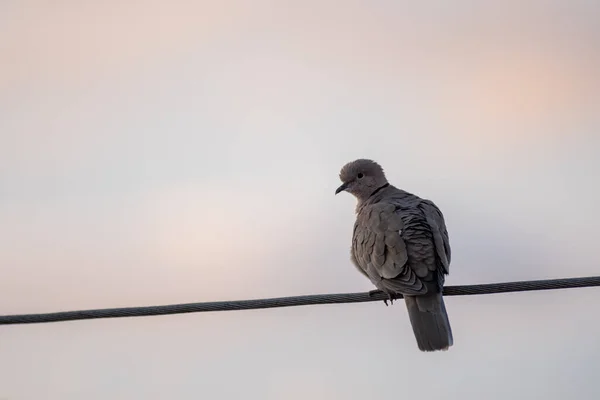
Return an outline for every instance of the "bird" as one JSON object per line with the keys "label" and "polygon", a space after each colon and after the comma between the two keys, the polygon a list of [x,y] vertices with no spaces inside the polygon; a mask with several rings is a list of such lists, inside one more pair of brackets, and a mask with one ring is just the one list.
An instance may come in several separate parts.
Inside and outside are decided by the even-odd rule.
{"label": "bird", "polygon": [[355,212],[356,218],[353,229],[351,248],[351,260],[358,270],[374,284],[377,289],[370,291],[370,295],[383,292],[391,303],[400,297],[404,298],[413,332],[420,352],[447,351],[453,344],[453,336],[443,297],[443,287],[451,259],[449,237],[443,214],[433,202],[398,188],[389,183],[382,167],[375,161],[368,159],[358,159],[345,164],[338,175],[342,183],[334,193],[346,192],[352,194],[357,200]]}

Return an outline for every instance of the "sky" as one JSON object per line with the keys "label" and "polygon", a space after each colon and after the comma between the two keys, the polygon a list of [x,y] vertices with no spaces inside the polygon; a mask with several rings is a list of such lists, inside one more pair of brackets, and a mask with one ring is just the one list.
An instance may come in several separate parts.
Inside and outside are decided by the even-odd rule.
{"label": "sky", "polygon": [[[372,290],[372,284],[354,269],[349,258],[355,202],[349,194],[334,196],[341,165],[360,157],[379,161],[392,184],[436,202],[446,217],[453,254],[447,285],[598,275],[596,211],[600,198],[600,25],[600,3],[587,0],[479,2],[464,0],[420,3],[403,1],[188,1],[56,2],[1,0],[0,6],[0,315],[96,308],[139,306]],[[448,352],[419,352],[402,301],[386,308],[381,302],[7,326],[0,328],[0,400],[142,399],[350,399],[442,396],[447,399],[530,399],[599,398],[600,322],[596,316],[600,289],[582,289],[446,298],[455,344]]]}

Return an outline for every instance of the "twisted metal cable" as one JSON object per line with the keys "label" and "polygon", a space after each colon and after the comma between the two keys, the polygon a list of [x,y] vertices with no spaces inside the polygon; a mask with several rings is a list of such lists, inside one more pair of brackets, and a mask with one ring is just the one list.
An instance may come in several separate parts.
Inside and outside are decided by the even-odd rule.
{"label": "twisted metal cable", "polygon": [[[180,304],[157,306],[99,309],[72,311],[38,314],[8,315],[0,316],[0,325],[39,323],[106,318],[147,316],[199,312],[259,309],[308,305],[353,303],[379,301],[386,300],[387,296],[382,291],[372,292],[333,294],[321,294],[263,299]],[[444,288],[444,296],[476,295],[528,291],[560,289],[600,286],[600,276],[526,281],[471,285],[448,286]]]}

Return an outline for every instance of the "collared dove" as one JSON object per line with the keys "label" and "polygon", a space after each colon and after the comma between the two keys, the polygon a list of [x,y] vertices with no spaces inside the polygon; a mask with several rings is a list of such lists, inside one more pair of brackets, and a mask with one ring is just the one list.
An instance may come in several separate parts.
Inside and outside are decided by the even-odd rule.
{"label": "collared dove", "polygon": [[445,277],[449,272],[451,253],[448,234],[443,215],[433,202],[399,189],[388,183],[382,167],[372,160],[360,159],[344,165],[340,173],[341,185],[335,193],[347,191],[357,198],[356,215],[352,239],[351,259],[360,272],[370,279],[373,284],[393,301],[397,294],[403,294],[417,344],[421,351],[447,350],[453,343],[452,333],[442,294]]}

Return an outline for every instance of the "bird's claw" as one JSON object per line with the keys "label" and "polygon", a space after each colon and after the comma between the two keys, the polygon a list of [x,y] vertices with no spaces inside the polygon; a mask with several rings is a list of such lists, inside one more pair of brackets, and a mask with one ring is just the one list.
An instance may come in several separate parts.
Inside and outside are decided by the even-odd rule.
{"label": "bird's claw", "polygon": [[[388,299],[384,299],[383,301],[386,306],[392,305],[395,298],[389,293],[385,293],[388,297]],[[384,293],[383,291],[378,289],[374,290],[369,291],[369,296],[372,297],[376,295]],[[388,301],[390,302],[388,305]]]}
{"label": "bird's claw", "polygon": [[[391,293],[387,293],[388,297],[388,301],[389,300],[391,305],[393,305],[394,300],[396,300],[396,299]],[[387,306],[387,301],[384,300],[386,303]]]}

